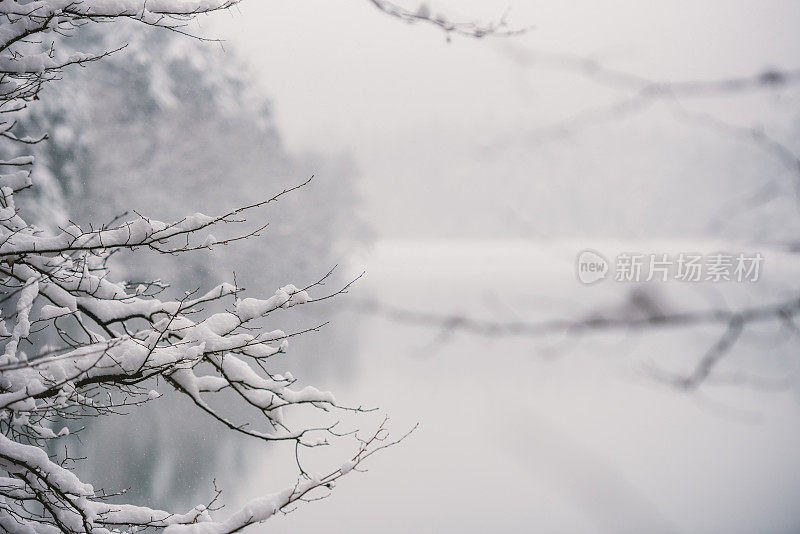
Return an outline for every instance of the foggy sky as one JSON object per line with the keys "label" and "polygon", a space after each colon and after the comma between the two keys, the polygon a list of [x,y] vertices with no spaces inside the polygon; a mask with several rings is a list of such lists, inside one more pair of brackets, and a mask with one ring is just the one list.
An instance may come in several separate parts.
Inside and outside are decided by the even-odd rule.
{"label": "foggy sky", "polygon": [[[773,234],[774,221],[794,214],[793,204],[781,201],[747,210],[736,203],[737,196],[747,196],[770,178],[782,195],[792,180],[782,167],[755,147],[676,122],[660,105],[630,119],[585,129],[566,139],[540,144],[530,142],[532,132],[559,120],[622,98],[626,93],[594,83],[578,73],[547,67],[527,68],[514,61],[512,52],[537,51],[596,58],[607,66],[662,80],[709,79],[758,74],[767,68],[793,68],[800,64],[800,36],[796,30],[800,7],[797,2],[583,2],[569,3],[473,0],[429,3],[454,19],[494,19],[510,6],[509,21],[515,27],[534,26],[526,35],[509,39],[472,40],[456,37],[449,43],[436,28],[404,24],[382,14],[364,1],[310,0],[299,2],[247,2],[205,30],[225,38],[245,55],[273,103],[280,131],[291,151],[347,152],[362,172],[364,210],[379,237],[551,237],[596,234],[622,237],[707,235],[722,232],[756,240]],[[798,101],[797,91],[786,90],[747,96],[686,101],[687,105],[742,125],[766,124],[780,138],[797,141],[797,114],[788,113]],[[715,224],[722,211],[727,224]]]}

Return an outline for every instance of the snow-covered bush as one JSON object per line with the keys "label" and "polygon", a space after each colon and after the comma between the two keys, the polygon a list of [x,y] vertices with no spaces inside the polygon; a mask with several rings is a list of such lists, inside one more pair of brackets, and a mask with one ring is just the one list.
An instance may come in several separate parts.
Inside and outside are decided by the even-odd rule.
{"label": "snow-covered bush", "polygon": [[[382,424],[370,437],[355,437],[353,453],[325,474],[309,474],[296,454],[290,459],[300,470],[297,484],[272,495],[257,498],[241,510],[221,520],[201,504],[183,515],[130,504],[111,503],[104,492],[81,480],[68,468],[75,459],[47,454],[56,442],[81,426],[81,421],[158,401],[165,386],[185,396],[196,406],[198,414],[228,431],[266,442],[290,442],[298,449],[318,447],[347,434],[336,427],[335,411],[341,409],[332,395],[311,386],[299,387],[293,375],[272,370],[273,357],[286,351],[288,338],[298,333],[264,329],[261,322],[295,306],[312,304],[344,291],[318,294],[326,278],[301,288],[286,284],[264,300],[243,295],[241,288],[227,282],[205,291],[190,287],[173,298],[164,297],[174,291],[161,280],[122,282],[111,271],[116,253],[128,253],[127,262],[164,255],[175,256],[228,247],[263,231],[263,212],[309,182],[286,188],[276,195],[229,209],[214,201],[206,204],[216,215],[197,213],[163,222],[138,211],[93,223],[48,224],[45,214],[34,225],[15,204],[15,197],[33,186],[30,170],[34,159],[19,149],[44,140],[17,133],[15,119],[31,101],[47,97],[44,87],[70,65],[84,65],[107,57],[107,50],[64,53],[63,40],[101,22],[110,29],[122,19],[182,32],[191,17],[229,7],[233,0],[48,0],[26,1],[0,0],[0,135],[10,146],[0,164],[0,280],[4,313],[0,333],[5,346],[0,365],[0,526],[11,532],[105,532],[165,527],[166,532],[232,532],[266,519],[295,502],[312,498],[331,489],[334,482],[374,452],[390,445]],[[246,408],[260,415],[259,427],[240,417]],[[77,161],[58,174],[82,172]],[[251,215],[260,220],[238,231]],[[226,406],[235,397],[241,408]],[[175,194],[162,182],[164,195]]]}

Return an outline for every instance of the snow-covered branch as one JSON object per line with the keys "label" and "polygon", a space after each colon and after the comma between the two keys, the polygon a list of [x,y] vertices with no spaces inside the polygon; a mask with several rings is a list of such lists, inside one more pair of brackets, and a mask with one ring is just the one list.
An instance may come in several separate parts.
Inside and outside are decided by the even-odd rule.
{"label": "snow-covered branch", "polygon": [[[350,286],[312,297],[332,273],[305,287],[286,283],[264,299],[246,295],[234,281],[204,291],[194,288],[167,299],[171,287],[160,279],[131,283],[115,280],[109,261],[117,252],[177,255],[216,248],[259,236],[268,223],[248,223],[247,218],[310,183],[311,179],[264,199],[212,215],[197,213],[166,222],[135,212],[98,227],[71,223],[49,232],[31,223],[15,201],[34,186],[31,176],[35,158],[15,151],[0,155],[0,366],[0,527],[10,532],[106,533],[150,528],[178,532],[233,532],[264,520],[298,502],[316,499],[373,453],[391,445],[384,423],[366,439],[352,431],[340,431],[337,413],[372,411],[338,404],[332,393],[299,382],[291,373],[276,369],[276,356],[287,352],[289,339],[320,327],[289,333],[263,325],[285,310],[344,294]],[[266,442],[293,443],[299,482],[284,491],[255,500],[225,520],[214,516],[212,508],[200,505],[182,514],[107,501],[108,494],[85,482],[44,451],[80,428],[77,424],[88,417],[100,417],[158,401],[165,386],[188,398],[208,424]],[[185,24],[197,15],[231,7],[237,0],[0,0],[0,137],[19,149],[48,139],[15,134],[16,117],[64,67],[104,59],[109,50],[61,55],[58,40],[88,24],[126,19],[183,33]],[[324,446],[341,439],[353,439],[357,453],[325,476],[308,474],[297,451]]]}
{"label": "snow-covered branch", "polygon": [[181,32],[186,23],[197,15],[225,9],[237,4],[238,0],[39,0],[29,2],[17,0],[0,0],[0,101],[35,100],[43,84],[56,78],[59,71],[68,66],[95,61],[109,55],[109,51],[63,55],[59,49],[59,39],[72,33],[85,24],[111,21],[117,19],[128,19]]}

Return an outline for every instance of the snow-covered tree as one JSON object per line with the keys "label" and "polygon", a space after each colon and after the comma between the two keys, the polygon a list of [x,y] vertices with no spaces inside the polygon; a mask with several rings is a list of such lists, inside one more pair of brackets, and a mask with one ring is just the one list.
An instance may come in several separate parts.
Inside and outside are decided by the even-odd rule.
{"label": "snow-covered tree", "polygon": [[[17,195],[30,194],[33,158],[20,149],[45,140],[18,131],[16,121],[31,101],[47,98],[46,85],[59,78],[68,66],[89,64],[109,55],[102,38],[91,53],[71,51],[64,41],[92,27],[112,28],[129,21],[181,33],[193,17],[232,6],[234,0],[44,0],[26,1],[0,0],[0,135],[6,143],[0,178],[0,281],[4,311],[0,334],[5,345],[0,370],[0,526],[11,532],[105,532],[163,527],[166,532],[233,532],[264,520],[295,503],[327,494],[337,480],[373,453],[391,444],[382,425],[367,438],[338,429],[335,411],[364,411],[339,405],[331,394],[310,386],[300,387],[292,374],[273,369],[274,356],[286,352],[289,338],[300,333],[263,328],[263,322],[296,305],[307,306],[344,292],[347,288],[319,294],[328,276],[303,287],[284,285],[266,299],[247,297],[237,284],[224,283],[203,291],[191,285],[172,298],[164,280],[129,280],[135,268],[123,273],[128,283],[114,275],[114,256],[127,254],[126,265],[142,261],[157,266],[159,256],[183,256],[215,249],[231,250],[236,244],[263,231],[265,225],[246,226],[247,217],[263,220],[263,212],[310,183],[306,179],[273,195],[264,195],[264,188],[247,192],[237,207],[214,195],[201,206],[216,215],[176,215],[164,223],[143,211],[157,198],[181,196],[199,202],[204,171],[219,180],[237,169],[213,168],[213,157],[198,168],[184,170],[198,182],[177,184],[166,180],[136,183],[135,194],[146,198],[142,208],[113,218],[103,209],[87,209],[102,218],[89,221],[88,213],[78,214],[79,222],[70,222],[70,202],[63,202],[60,210],[41,210],[33,219],[15,203]],[[259,497],[222,520],[202,504],[183,514],[108,500],[109,495],[78,478],[70,468],[74,459],[47,454],[56,442],[81,426],[81,421],[158,401],[162,388],[170,388],[189,399],[201,417],[227,431],[265,442],[293,443],[299,476],[297,483],[275,494]],[[98,187],[115,171],[112,164],[89,166],[55,152],[41,177],[75,188]],[[322,475],[306,472],[299,452],[349,435],[355,440],[352,453]],[[183,125],[177,121],[172,131],[142,131],[152,149],[171,144]],[[99,139],[90,132],[74,132],[67,145],[86,148],[88,158]],[[169,99],[177,88],[159,87],[158,69],[147,70],[154,95]],[[186,112],[175,102],[162,102],[152,109],[161,112],[173,105],[175,122]],[[221,86],[207,105],[224,105],[223,91],[238,89]],[[163,159],[149,168],[165,173],[170,162]],[[260,418],[258,426],[242,414],[248,409]],[[297,199],[295,213],[313,212]],[[60,117],[53,126],[75,124],[69,117]],[[219,133],[235,145],[234,130]],[[121,182],[108,178],[108,188],[122,188]],[[272,254],[280,255],[285,248],[275,241]],[[198,279],[202,283],[219,273],[211,272]],[[87,109],[76,105],[69,113]]]}
{"label": "snow-covered tree", "polygon": [[[264,293],[288,280],[312,281],[320,276],[320,267],[338,264],[346,251],[361,241],[354,190],[356,174],[345,161],[305,154],[291,155],[283,149],[268,103],[232,49],[131,23],[117,24],[112,34],[102,26],[88,26],[66,44],[75,49],[114,49],[126,44],[110,61],[97,62],[87,69],[68,69],[57,83],[43,88],[37,101],[21,114],[17,130],[33,136],[47,130],[49,141],[31,147],[36,155],[35,189],[21,198],[21,206],[34,222],[46,225],[106,220],[131,209],[162,220],[180,217],[181,213],[238,207],[254,197],[265,197],[314,172],[318,178],[299,195],[288,196],[270,210],[269,229],[256,239],[179,256],[136,253],[137,261],[129,261],[129,254],[117,254],[110,264],[115,276],[131,281],[167,279],[173,287],[206,287],[235,274],[237,283],[253,293]],[[192,405],[168,399],[137,411],[132,417],[117,417],[89,423],[78,438],[65,439],[77,455],[91,457],[93,461],[76,464],[76,472],[109,487],[131,487],[124,497],[129,502],[184,506],[208,491],[213,474],[236,471],[230,464],[242,443],[229,433],[205,434],[202,440],[195,439],[203,426],[191,417]],[[285,329],[297,329],[331,320],[323,335],[307,336],[303,341],[305,351],[326,357],[292,359],[293,369],[310,378],[347,373],[352,346],[352,320],[345,336],[333,305],[305,309],[286,318]],[[147,440],[140,439],[138,426],[146,420],[155,430]],[[119,462],[121,443],[131,461]],[[333,274],[331,283],[344,283]],[[198,464],[209,466],[207,470],[196,470]]]}

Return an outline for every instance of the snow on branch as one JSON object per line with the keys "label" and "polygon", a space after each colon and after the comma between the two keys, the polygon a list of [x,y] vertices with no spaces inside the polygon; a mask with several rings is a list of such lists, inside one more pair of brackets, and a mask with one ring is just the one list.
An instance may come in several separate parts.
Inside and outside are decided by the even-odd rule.
{"label": "snow on branch", "polygon": [[[25,502],[32,499],[46,508],[49,521],[63,532],[106,532],[105,526],[146,526],[159,527],[212,520],[202,509],[179,515],[131,506],[117,507],[97,501],[94,490],[48,458],[39,447],[47,441],[70,434],[69,428],[53,429],[51,421],[117,413],[121,407],[138,406],[161,396],[147,384],[159,378],[189,398],[199,409],[225,428],[260,440],[293,442],[298,449],[328,445],[328,438],[340,438],[336,420],[317,426],[296,426],[287,411],[310,410],[328,418],[331,410],[370,411],[338,405],[334,395],[311,386],[297,387],[293,375],[268,370],[272,357],[286,352],[291,335],[279,330],[263,330],[252,324],[281,310],[314,302],[308,291],[323,285],[331,273],[302,290],[288,283],[268,298],[241,298],[242,289],[226,282],[202,294],[192,290],[177,300],[161,300],[141,285],[131,292],[125,284],[111,281],[106,263],[116,249],[144,247],[173,255],[205,247],[206,239],[193,236],[215,225],[243,221],[237,218],[244,212],[264,206],[305,185],[307,181],[273,197],[215,217],[196,214],[168,224],[142,217],[98,231],[84,232],[73,226],[52,237],[28,226],[14,207],[14,191],[9,185],[2,188],[0,285],[3,289],[3,302],[14,302],[14,312],[0,320],[0,339],[6,345],[0,359],[0,468],[11,476],[7,491],[0,491],[12,503],[0,504],[0,521],[18,520],[27,525],[39,520],[26,512]],[[310,478],[296,457],[301,480],[296,487],[257,502],[264,504],[258,513],[245,511],[207,531],[222,532],[235,523],[236,529],[262,520],[321,487],[330,488],[333,481],[348,471],[344,468],[321,478]],[[217,410],[215,398],[231,393],[264,422],[261,430],[248,419],[235,420]],[[61,343],[27,355],[21,348],[23,341],[31,344],[47,330],[59,337]],[[384,428],[362,445],[356,464],[371,454],[366,448],[386,438]],[[207,313],[207,305],[221,305],[224,298],[234,298],[227,310]],[[252,230],[226,241],[253,236]],[[349,285],[322,299],[346,292]]]}
{"label": "snow on branch", "polygon": [[348,460],[336,469],[324,474],[318,474],[302,478],[293,486],[287,488],[280,492],[254,499],[226,520],[221,522],[211,522],[192,524],[179,524],[166,529],[164,534],[223,534],[239,531],[250,525],[264,521],[280,512],[289,513],[293,504],[299,502],[309,502],[327,497],[338,479],[359,467],[365,460],[375,453],[400,443],[418,427],[416,426],[398,439],[390,440],[385,426],[388,419],[384,419],[378,429],[367,438],[355,437],[359,444],[357,452]]}
{"label": "snow on branch", "polygon": [[[385,422],[366,439],[354,431],[339,431],[339,415],[373,410],[339,404],[332,393],[300,383],[293,375],[275,368],[291,337],[318,330],[322,325],[290,333],[264,326],[285,310],[342,295],[353,282],[332,293],[315,295],[332,273],[305,287],[286,283],[264,299],[246,295],[235,283],[222,283],[206,292],[196,288],[166,299],[170,287],[159,279],[131,284],[114,280],[109,260],[118,251],[185,254],[259,236],[268,223],[250,224],[245,218],[309,184],[312,178],[267,198],[215,216],[197,213],[166,223],[135,212],[98,227],[82,228],[74,223],[50,233],[29,223],[14,201],[32,187],[33,157],[14,154],[0,157],[0,369],[0,530],[30,533],[107,533],[152,528],[175,532],[236,532],[299,503],[324,497],[336,481],[373,454],[400,441],[389,441]],[[84,418],[118,414],[162,397],[157,389],[166,386],[187,397],[210,424],[266,442],[287,442],[294,445],[299,482],[286,490],[255,500],[223,521],[202,504],[182,514],[133,505],[108,503],[108,494],[83,481],[45,452],[45,448],[76,431]],[[111,53],[59,55],[58,40],[88,24],[128,19],[178,32],[196,15],[231,7],[237,0],[0,0],[0,139],[24,146],[45,141],[48,137],[20,137],[15,134],[15,115],[67,66],[99,60]],[[311,475],[304,468],[299,451],[324,446],[345,438],[353,440],[357,453],[326,475]]]}
{"label": "snow on branch", "polygon": [[59,39],[68,36],[87,23],[105,22],[117,19],[127,19],[180,32],[187,22],[198,15],[228,8],[236,4],[238,0],[38,0],[32,1],[0,0],[0,102],[25,101],[35,99],[44,83],[56,79],[60,70],[71,65],[81,65],[104,58],[111,51],[102,51],[94,53],[74,53],[67,56],[60,53],[58,47]]}

